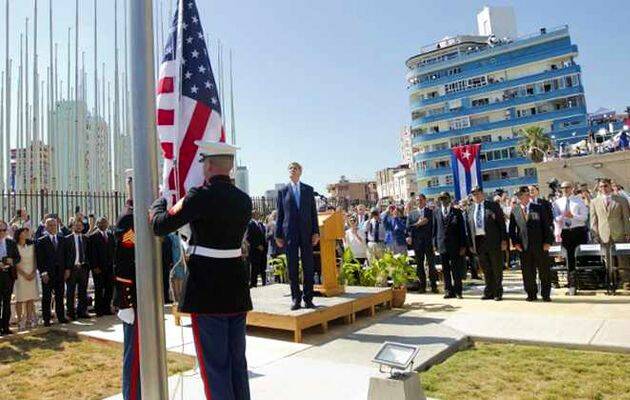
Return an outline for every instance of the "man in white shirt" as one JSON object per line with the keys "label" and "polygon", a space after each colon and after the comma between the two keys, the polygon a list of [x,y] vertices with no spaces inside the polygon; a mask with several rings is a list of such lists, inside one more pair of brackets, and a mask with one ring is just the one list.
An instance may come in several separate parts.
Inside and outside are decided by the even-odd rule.
{"label": "man in white shirt", "polygon": [[573,195],[573,183],[566,181],[561,184],[562,196],[554,201],[553,208],[555,222],[561,227],[561,238],[562,246],[566,249],[567,255],[569,290],[569,295],[574,295],[576,286],[575,277],[575,249],[580,245],[588,242],[588,230],[586,223],[588,218],[589,212],[581,197]]}

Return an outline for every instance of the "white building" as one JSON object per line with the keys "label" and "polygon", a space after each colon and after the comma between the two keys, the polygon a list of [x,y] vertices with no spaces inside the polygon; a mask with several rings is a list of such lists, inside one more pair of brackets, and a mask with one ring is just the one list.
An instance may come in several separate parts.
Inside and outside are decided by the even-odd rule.
{"label": "white building", "polygon": [[248,194],[249,194],[249,175],[248,168],[242,165],[236,167],[234,176],[235,180],[235,184],[239,189]]}
{"label": "white building", "polygon": [[401,153],[402,163],[412,165],[413,161],[413,150],[411,130],[409,126],[406,126],[401,129],[400,136],[400,149]]}
{"label": "white building", "polygon": [[380,200],[385,200],[395,201],[397,202],[410,200],[414,194],[418,194],[417,185],[417,176],[414,170],[407,164],[403,164],[396,167],[390,167],[376,172],[376,178],[377,192]]}
{"label": "white building", "polygon": [[266,199],[270,199],[277,200],[277,198],[278,192],[286,187],[286,183],[276,183],[274,189],[270,189],[265,191],[264,196]]}

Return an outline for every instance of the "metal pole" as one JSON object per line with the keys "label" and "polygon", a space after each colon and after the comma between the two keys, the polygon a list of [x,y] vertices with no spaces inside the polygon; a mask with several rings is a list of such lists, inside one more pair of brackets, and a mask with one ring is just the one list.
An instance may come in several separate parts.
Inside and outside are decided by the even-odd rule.
{"label": "metal pole", "polygon": [[144,398],[159,400],[168,399],[163,305],[162,274],[160,247],[158,239],[153,236],[147,217],[149,206],[158,192],[157,147],[155,108],[154,54],[152,0],[136,0],[130,2],[129,27],[130,54],[134,54],[134,61],[128,66],[131,88],[131,100],[134,176],[133,183],[134,205],[134,223],[136,235],[136,248],[135,255],[140,346],[141,390]]}

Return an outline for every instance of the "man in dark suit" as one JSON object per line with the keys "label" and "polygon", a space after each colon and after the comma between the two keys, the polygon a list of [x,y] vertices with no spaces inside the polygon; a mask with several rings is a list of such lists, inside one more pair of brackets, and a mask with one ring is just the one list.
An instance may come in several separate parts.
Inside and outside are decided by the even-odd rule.
{"label": "man in dark suit", "polygon": [[258,275],[261,275],[262,285],[266,285],[267,248],[266,231],[264,224],[257,220],[258,214],[255,210],[253,212],[252,218],[248,224],[246,239],[249,246],[248,260],[250,267],[250,287],[257,287]]}
{"label": "man in dark suit", "polygon": [[538,290],[536,280],[537,269],[541,283],[541,293],[543,300],[547,302],[551,301],[550,297],[551,285],[551,276],[550,265],[548,261],[548,251],[553,241],[553,235],[549,227],[552,223],[542,206],[530,202],[530,196],[528,187],[521,187],[516,194],[518,201],[512,210],[509,227],[510,231],[510,237],[514,246],[521,255],[521,265],[525,290],[527,294],[527,301],[536,301]]}
{"label": "man in dark suit", "polygon": [[12,333],[9,327],[11,312],[11,298],[13,287],[17,274],[16,265],[20,260],[20,256],[15,241],[7,237],[8,226],[5,221],[0,220],[0,311],[0,336],[7,335]]}
{"label": "man in dark suit", "polygon": [[444,298],[462,298],[462,291],[463,257],[465,253],[467,241],[466,236],[464,219],[461,210],[454,208],[451,203],[451,198],[449,192],[442,192],[438,198],[438,206],[434,212],[433,227],[433,235],[434,245],[441,257],[444,278],[445,294]]}
{"label": "man in dark suit", "polygon": [[425,257],[428,265],[430,286],[433,293],[438,293],[437,284],[437,272],[435,268],[435,262],[433,240],[433,211],[426,206],[426,197],[421,193],[417,199],[418,208],[410,212],[407,218],[408,245],[409,243],[414,250],[417,267],[417,274],[419,281],[419,292],[422,293],[426,292],[427,277],[424,266]]}
{"label": "man in dark suit", "polygon": [[[66,305],[68,317],[73,320],[86,318],[90,318],[87,309],[87,288],[89,276],[89,269],[88,240],[83,233],[84,227],[81,219],[74,219],[72,222],[73,233],[65,237],[65,254],[66,270],[70,270],[70,275],[66,283]],[[75,310],[75,294],[77,299],[77,306]]]}
{"label": "man in dark suit", "polygon": [[106,218],[102,217],[97,220],[97,229],[90,235],[89,240],[91,250],[88,252],[90,256],[90,263],[95,291],[95,311],[97,316],[108,315],[112,315],[111,305],[113,294],[113,283],[114,277],[113,273],[114,257],[116,242],[113,233],[108,230],[109,224]]}
{"label": "man in dark suit", "polygon": [[498,301],[502,300],[503,290],[502,284],[503,274],[502,256],[507,247],[508,238],[505,223],[504,213],[498,203],[485,200],[485,196],[481,187],[474,187],[471,192],[473,201],[467,212],[468,243],[471,251],[476,256],[484,274],[485,285],[484,294],[482,300],[494,299]]}
{"label": "man in dark suit", "polygon": [[[314,269],[313,247],[319,242],[319,233],[318,218],[313,187],[299,182],[302,174],[302,166],[294,161],[288,168],[290,179],[289,184],[278,193],[276,231],[276,241],[279,247],[286,248],[292,299],[293,303],[290,309],[295,310],[300,309],[303,296],[306,308],[316,308],[313,303]],[[303,285],[304,293],[300,292],[299,279],[299,257],[301,257],[304,281]]]}
{"label": "man in dark suit", "polygon": [[67,323],[64,308],[64,284],[70,275],[70,270],[66,269],[65,255],[64,250],[64,236],[58,232],[57,220],[54,218],[48,218],[45,222],[45,231],[41,237],[36,241],[36,253],[37,267],[41,275],[43,293],[42,294],[42,314],[45,326],[50,326],[52,296],[54,291],[56,316],[59,323]]}

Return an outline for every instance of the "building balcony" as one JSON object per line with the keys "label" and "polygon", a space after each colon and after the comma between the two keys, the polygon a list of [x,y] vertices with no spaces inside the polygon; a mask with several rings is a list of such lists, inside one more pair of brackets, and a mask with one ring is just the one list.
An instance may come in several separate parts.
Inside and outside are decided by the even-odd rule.
{"label": "building balcony", "polygon": [[[521,157],[488,161],[482,161],[481,164],[482,171],[495,169],[515,167],[529,164],[532,162],[527,158]],[[450,175],[452,172],[452,168],[450,167],[428,168],[424,170],[419,169],[417,173],[418,175],[418,179],[424,179],[432,177]]]}
{"label": "building balcony", "polygon": [[[538,180],[536,176],[522,176],[524,177],[519,177],[503,179],[484,181],[483,186],[484,191],[494,190],[495,189],[529,185],[536,184]],[[421,193],[428,197],[434,197],[444,191],[454,193],[454,185],[444,185],[440,186],[419,188]]]}
{"label": "building balcony", "polygon": [[580,85],[557,90],[553,90],[545,93],[540,93],[527,96],[517,97],[489,104],[483,106],[462,108],[455,111],[449,111],[439,114],[432,115],[417,119],[412,122],[412,126],[417,124],[434,123],[443,120],[473,115],[505,109],[530,103],[534,103],[551,100],[564,97],[568,97],[584,93],[584,88]]}
{"label": "building balcony", "polygon": [[[567,25],[559,27],[546,29],[544,33],[540,31],[535,33],[520,37],[509,43],[491,47],[484,47],[477,50],[464,51],[457,54],[446,59],[436,59],[435,61],[423,63],[410,70],[407,74],[406,78],[408,79],[418,75],[426,74],[448,68],[452,66],[459,65],[481,59],[498,56],[500,54],[513,51],[519,49],[530,47],[537,44],[555,40],[570,36]],[[412,57],[406,62],[408,63],[415,58],[429,52],[425,51],[417,56]]]}
{"label": "building balcony", "polygon": [[[571,128],[554,131],[549,133],[556,142],[567,141],[580,140],[586,136],[589,128],[583,125]],[[482,152],[518,146],[519,138],[512,138],[499,141],[487,142],[482,142]],[[447,148],[447,149],[432,151],[414,155],[414,162],[420,162],[439,158],[450,157],[452,150],[451,148]]]}
{"label": "building balcony", "polygon": [[[586,115],[586,107],[582,105],[563,109],[546,112],[530,116],[517,118],[509,118],[504,120],[486,123],[466,128],[433,133],[426,133],[417,135],[413,137],[412,142],[415,145],[432,141],[449,139],[472,134],[474,133],[487,131],[504,128],[516,127],[540,122],[550,120],[564,118],[575,115]],[[412,123],[412,129],[415,127]]]}
{"label": "building balcony", "polygon": [[581,72],[581,67],[578,65],[572,65],[567,67],[546,71],[536,74],[531,75],[509,80],[497,81],[488,85],[463,91],[451,93],[440,96],[418,100],[410,102],[411,110],[413,111],[431,105],[443,102],[451,101],[457,99],[469,97],[488,92],[507,89],[540,81],[552,79]]}

